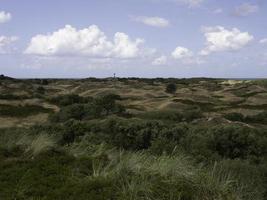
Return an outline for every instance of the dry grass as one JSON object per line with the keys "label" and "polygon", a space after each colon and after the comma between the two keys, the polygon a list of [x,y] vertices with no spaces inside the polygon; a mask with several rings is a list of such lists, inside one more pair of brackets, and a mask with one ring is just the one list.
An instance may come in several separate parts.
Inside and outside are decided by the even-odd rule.
{"label": "dry grass", "polygon": [[[121,102],[127,109],[130,113],[137,113],[147,111],[171,109],[181,111],[188,109],[188,105],[182,102],[173,102],[173,99],[177,98],[182,99],[190,99],[194,102],[205,102],[214,103],[216,108],[218,108],[216,115],[220,115],[226,112],[235,111],[239,112],[245,115],[250,115],[261,111],[253,108],[235,108],[231,105],[238,105],[241,101],[243,104],[254,105],[261,105],[266,104],[267,98],[267,90],[263,87],[251,81],[223,80],[220,83],[210,82],[210,86],[221,86],[216,90],[210,90],[207,85],[209,85],[209,81],[201,81],[198,83],[193,83],[188,85],[184,84],[177,84],[177,90],[174,95],[170,95],[165,92],[166,83],[158,82],[153,85],[141,81],[128,79],[126,82],[107,80],[103,81],[91,80],[84,81],[76,80],[60,80],[54,81],[48,85],[44,86],[47,92],[45,97],[48,98],[54,96],[69,94],[74,93],[83,96],[90,96],[94,97],[109,93],[114,93],[120,95],[123,99]],[[5,118],[1,117],[0,127],[8,127],[18,125],[22,126],[46,121],[48,115],[42,114],[23,119],[11,118]],[[13,105],[22,105],[26,104],[33,105],[40,105],[46,108],[52,109],[56,112],[60,111],[58,107],[47,102],[43,99],[34,98],[36,99],[18,100],[0,100],[0,104]],[[0,87],[0,91],[7,91],[12,94],[16,94],[20,91],[20,94],[28,94],[36,85],[28,85],[27,87],[22,83],[13,83],[8,85],[2,84]],[[243,94],[248,94],[249,96],[242,97]]]}
{"label": "dry grass", "polygon": [[30,153],[34,156],[38,155],[40,153],[48,150],[56,146],[56,144],[55,140],[52,136],[46,135],[41,134],[41,135],[36,136],[29,145],[29,146],[26,151],[26,152]]}

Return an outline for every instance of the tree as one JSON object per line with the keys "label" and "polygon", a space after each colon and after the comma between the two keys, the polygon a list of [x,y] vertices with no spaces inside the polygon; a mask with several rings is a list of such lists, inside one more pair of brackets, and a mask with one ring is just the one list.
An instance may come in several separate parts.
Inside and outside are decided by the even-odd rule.
{"label": "tree", "polygon": [[166,86],[166,90],[164,90],[168,93],[174,94],[176,92],[177,88],[176,84],[172,83],[170,83]]}

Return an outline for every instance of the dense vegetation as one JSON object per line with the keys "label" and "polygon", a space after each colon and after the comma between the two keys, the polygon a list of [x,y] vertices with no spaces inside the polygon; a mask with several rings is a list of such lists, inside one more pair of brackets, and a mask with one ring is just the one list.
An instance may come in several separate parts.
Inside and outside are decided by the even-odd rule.
{"label": "dense vegetation", "polygon": [[[51,84],[53,80],[46,81],[30,80],[36,84],[43,86],[33,87],[32,91],[39,92],[43,100],[59,107],[59,111],[55,112],[40,106],[25,105],[21,106],[0,105],[0,117],[17,117],[21,118],[40,113],[46,113],[50,115],[47,122],[25,127],[0,128],[0,199],[9,200],[17,199],[22,200],[27,199],[56,200],[60,199],[73,200],[83,199],[94,200],[213,200],[267,200],[267,131],[265,127],[267,114],[264,110],[252,115],[244,115],[235,111],[224,113],[220,122],[204,121],[206,112],[214,111],[213,106],[218,102],[199,103],[174,97],[173,101],[187,105],[186,110],[170,109],[130,113],[128,107],[123,103],[124,97],[114,93],[91,96],[83,96],[73,93],[50,96],[45,96],[49,91],[46,86]],[[182,84],[187,85],[197,83],[203,79],[194,79],[190,81],[185,80],[167,80],[175,85],[175,90],[170,89],[167,81],[165,91],[174,95],[177,85]],[[219,87],[216,80],[210,83],[205,83],[205,87],[212,91]],[[2,95],[3,100],[11,99],[17,95]],[[154,84],[148,79],[149,84]]]}
{"label": "dense vegetation", "polygon": [[50,113],[52,111],[49,109],[43,108],[42,106],[34,105],[20,105],[16,106],[6,105],[1,105],[0,103],[0,116],[17,117],[25,117],[31,115],[37,114],[40,112],[46,113]]}

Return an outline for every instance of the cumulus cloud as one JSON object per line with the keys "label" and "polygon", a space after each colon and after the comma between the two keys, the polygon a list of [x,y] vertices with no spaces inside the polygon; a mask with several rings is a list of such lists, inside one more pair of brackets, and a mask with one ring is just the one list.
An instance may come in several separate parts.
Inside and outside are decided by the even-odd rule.
{"label": "cumulus cloud", "polygon": [[213,52],[226,51],[231,51],[238,50],[244,47],[248,44],[253,40],[253,36],[251,35],[247,32],[241,32],[239,29],[235,28],[231,29],[233,30],[228,30],[221,26],[217,26],[213,27],[204,27],[203,30],[202,30],[206,39],[206,46],[200,53],[200,55],[208,55]]}
{"label": "cumulus cloud", "polygon": [[194,52],[193,52],[187,48],[179,46],[175,48],[175,49],[171,54],[175,62],[179,62],[185,65],[200,65],[204,63],[205,63],[205,61],[202,56],[195,55]]}
{"label": "cumulus cloud", "polygon": [[169,26],[170,24],[170,22],[166,19],[159,17],[152,17],[142,16],[138,16],[136,17],[132,17],[132,18],[134,21],[142,23],[146,25],[160,28],[164,28]]}
{"label": "cumulus cloud", "polygon": [[193,52],[188,49],[184,47],[179,46],[177,47],[176,48],[172,53],[172,56],[173,58],[178,60],[181,59],[189,58],[193,56]]}
{"label": "cumulus cloud", "polygon": [[267,44],[267,38],[264,38],[259,41],[261,45],[262,44]]}
{"label": "cumulus cloud", "polygon": [[65,27],[54,32],[50,34],[42,35],[37,35],[32,38],[29,45],[24,52],[26,54],[33,54],[43,56],[62,56],[66,55],[73,56],[81,56],[105,58],[119,58],[126,59],[133,58],[137,57],[142,54],[141,50],[141,46],[144,42],[144,39],[139,39],[132,40],[127,34],[119,32],[115,33],[113,41],[108,40],[107,36],[95,25],[90,26],[90,27],[78,30],[70,25],[66,25]]}
{"label": "cumulus cloud", "polygon": [[4,11],[0,11],[0,23],[5,23],[11,20],[12,17],[10,13]]}
{"label": "cumulus cloud", "polygon": [[8,53],[10,50],[10,45],[18,39],[17,37],[13,36],[9,37],[5,36],[0,36],[0,52],[1,54]]}
{"label": "cumulus cloud", "polygon": [[259,6],[255,4],[245,3],[242,4],[235,9],[234,14],[237,16],[248,16],[250,14],[258,12],[259,8]]}
{"label": "cumulus cloud", "polygon": [[152,65],[165,65],[167,62],[167,57],[163,55],[164,56],[161,56],[155,59],[152,63]]}

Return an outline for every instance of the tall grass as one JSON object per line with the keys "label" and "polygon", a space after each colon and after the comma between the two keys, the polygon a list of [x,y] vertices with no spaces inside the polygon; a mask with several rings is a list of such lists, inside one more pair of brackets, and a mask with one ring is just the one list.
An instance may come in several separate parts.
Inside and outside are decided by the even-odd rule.
{"label": "tall grass", "polygon": [[[46,183],[54,187],[55,183],[50,183],[49,180],[57,180],[56,177],[61,177],[66,181],[65,183],[57,182],[59,188],[57,196],[64,197],[64,191],[69,191],[68,187],[76,187],[69,194],[74,195],[84,183],[98,191],[103,187],[112,188],[114,196],[110,199],[127,200],[263,200],[262,193],[256,191],[251,184],[245,183],[248,181],[243,178],[249,175],[249,171],[254,170],[254,168],[242,163],[228,163],[224,162],[216,163],[210,168],[200,166],[193,163],[190,158],[181,153],[177,152],[171,155],[161,155],[157,156],[149,154],[148,151],[140,151],[136,152],[122,151],[112,148],[104,144],[98,145],[88,145],[85,141],[77,143],[64,147],[68,154],[73,154],[75,159],[64,157],[66,155],[56,154],[50,154],[58,157],[61,161],[57,161],[57,157],[52,158],[49,162],[49,156],[37,157],[56,147],[56,139],[51,136],[46,134],[30,135],[14,132],[15,134],[12,141],[6,139],[7,146],[18,145],[24,147],[24,159],[28,158],[32,163],[39,162],[39,165],[30,164],[26,168],[27,172],[21,173],[20,186],[16,194],[23,196],[28,195],[27,190],[32,191],[28,186],[24,188],[24,184],[30,184],[36,180],[39,176],[45,180],[36,181],[36,184]],[[42,175],[42,170],[48,170],[49,179]],[[85,157],[86,164],[74,164]],[[41,187],[42,195],[39,199],[45,199],[46,194]],[[50,187],[51,191],[47,191],[47,195],[53,195],[54,189]],[[238,176],[238,169],[242,169],[241,179]],[[61,173],[61,168],[66,170]],[[2,140],[4,134],[0,134]],[[84,192],[87,191],[85,187]]]}
{"label": "tall grass", "polygon": [[26,129],[18,129],[13,128],[9,129],[0,129],[0,147],[3,148],[7,149],[11,149],[15,147],[19,147],[23,150],[26,155],[35,156],[41,153],[49,150],[55,147],[56,145],[56,140],[53,136],[45,134],[32,135],[28,133]]}
{"label": "tall grass", "polygon": [[41,153],[42,152],[49,150],[55,147],[56,146],[56,142],[53,138],[53,137],[46,134],[42,135],[39,135],[35,137],[29,145],[26,151],[34,156],[35,156]]}
{"label": "tall grass", "polygon": [[210,172],[200,167],[193,165],[189,159],[183,155],[167,156],[153,156],[145,152],[131,152],[111,150],[107,151],[101,144],[92,155],[94,157],[92,162],[93,168],[92,176],[87,178],[97,178],[102,177],[113,180],[118,192],[119,199],[128,200],[138,200],[142,199],[147,200],[154,200],[189,199],[212,200],[216,199],[221,200],[230,199],[228,200],[241,199],[242,198],[234,180],[231,175],[221,171],[219,171],[216,164]]}

